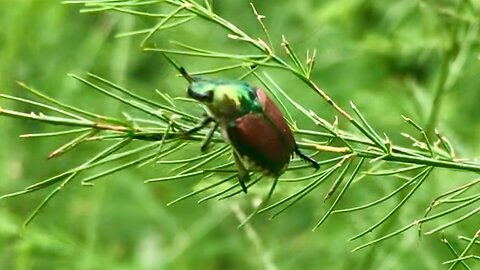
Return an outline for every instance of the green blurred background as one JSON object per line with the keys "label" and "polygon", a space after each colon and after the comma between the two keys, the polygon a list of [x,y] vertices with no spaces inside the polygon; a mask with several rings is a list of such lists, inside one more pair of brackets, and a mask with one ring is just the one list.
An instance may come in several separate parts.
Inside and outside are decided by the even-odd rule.
{"label": "green blurred background", "polygon": [[[444,170],[436,171],[419,193],[387,224],[359,242],[346,242],[349,237],[375,222],[391,209],[400,199],[361,213],[334,216],[315,233],[310,230],[331,203],[321,200],[329,186],[323,186],[292,209],[272,221],[257,217],[247,229],[238,229],[238,208],[246,203],[242,197],[229,201],[214,202],[198,205],[192,199],[167,208],[165,204],[191,190],[196,180],[181,181],[145,186],[143,180],[163,174],[161,169],[152,166],[124,171],[107,177],[90,189],[74,183],[55,197],[25,231],[20,225],[49,191],[42,191],[0,202],[0,269],[350,269],[442,269],[441,262],[453,258],[438,236],[418,238],[415,229],[396,238],[355,253],[349,251],[360,243],[385,234],[421,216],[433,197],[451,187],[473,178],[472,174],[458,174]],[[262,15],[277,45],[284,34],[297,51],[317,48],[317,61],[313,77],[342,107],[347,107],[350,100],[354,101],[376,129],[386,132],[395,142],[408,145],[408,141],[400,136],[400,132],[411,131],[402,121],[400,115],[406,115],[425,125],[427,121],[442,65],[450,52],[454,62],[439,116],[438,128],[450,139],[461,157],[476,157],[479,151],[480,113],[478,15],[471,10],[480,10],[479,1],[351,0],[324,1],[306,0],[302,1],[253,1]],[[155,97],[152,93],[157,88],[174,96],[184,96],[185,83],[174,77],[174,71],[159,54],[143,52],[139,45],[142,37],[115,39],[114,34],[152,26],[158,21],[109,12],[81,15],[79,5],[63,5],[56,1],[40,0],[5,0],[0,2],[0,92],[12,95],[27,96],[14,81],[23,81],[65,102],[100,113],[119,116],[123,109],[118,103],[100,96],[67,76],[68,72],[80,74],[91,70],[142,95]],[[0,117],[0,194],[11,192],[75,166],[104,147],[103,143],[92,143],[58,159],[46,161],[47,154],[65,142],[65,138],[19,139],[19,134],[54,130],[38,123]],[[228,39],[221,29],[197,19],[191,24],[157,34],[153,40],[158,47],[172,47],[169,40],[177,40],[203,48],[233,52],[250,51],[243,45]],[[253,36],[263,35],[247,1],[215,1],[215,11]],[[271,71],[277,82],[302,104],[331,122],[334,113],[317,96],[291,77]],[[341,205],[354,206],[380,197],[397,185],[388,179],[374,179],[352,187]],[[474,217],[447,232],[455,248],[462,249],[465,243],[454,241],[457,235],[471,235],[477,230],[480,218]],[[219,62],[183,57],[177,59],[192,71],[219,66]],[[0,106],[28,112],[32,107],[3,100]],[[229,72],[224,76],[237,76],[242,73]]]}

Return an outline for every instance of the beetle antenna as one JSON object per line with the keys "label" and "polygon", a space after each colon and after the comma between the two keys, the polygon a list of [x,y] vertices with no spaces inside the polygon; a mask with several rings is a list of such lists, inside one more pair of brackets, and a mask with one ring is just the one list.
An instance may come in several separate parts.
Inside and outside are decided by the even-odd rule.
{"label": "beetle antenna", "polygon": [[189,74],[188,73],[184,68],[179,65],[171,58],[166,54],[164,53],[162,53],[164,57],[168,60],[169,63],[173,65],[188,82],[191,83],[193,80],[192,76]]}
{"label": "beetle antenna", "polygon": [[181,74],[187,81],[191,83],[193,80],[192,76],[189,74],[188,73],[182,66],[181,68],[180,66],[179,71]]}

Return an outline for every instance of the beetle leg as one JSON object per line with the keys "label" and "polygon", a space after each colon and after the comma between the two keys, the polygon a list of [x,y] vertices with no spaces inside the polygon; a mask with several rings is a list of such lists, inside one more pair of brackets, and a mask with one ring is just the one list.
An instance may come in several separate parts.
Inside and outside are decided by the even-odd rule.
{"label": "beetle leg", "polygon": [[249,173],[246,169],[237,153],[234,150],[233,153],[234,158],[237,168],[239,177],[239,181],[240,185],[241,186],[244,193],[247,193],[247,188],[245,184],[247,182],[250,180]]}
{"label": "beetle leg", "polygon": [[196,126],[189,130],[184,133],[185,136],[188,136],[197,132],[205,127],[213,121],[214,121],[214,118],[207,116]]}
{"label": "beetle leg", "polygon": [[302,159],[307,162],[311,163],[311,166],[315,168],[317,171],[320,167],[319,164],[313,159],[306,155],[302,152],[300,150],[296,144],[294,150],[295,154],[296,154]]}
{"label": "beetle leg", "polygon": [[214,126],[211,128],[207,134],[207,135],[202,143],[201,148],[201,152],[205,152],[206,148],[207,150],[208,145],[210,142],[212,138],[214,133],[218,127],[218,123],[216,122],[214,122]]}

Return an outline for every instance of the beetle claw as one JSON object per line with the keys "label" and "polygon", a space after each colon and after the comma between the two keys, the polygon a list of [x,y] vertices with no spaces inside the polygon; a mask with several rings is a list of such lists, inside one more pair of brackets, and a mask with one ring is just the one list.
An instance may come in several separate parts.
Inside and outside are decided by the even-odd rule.
{"label": "beetle claw", "polygon": [[208,116],[204,118],[198,125],[183,133],[184,138],[188,138],[191,135],[197,132],[205,127],[212,122],[214,122],[214,120],[212,117],[208,117]]}
{"label": "beetle claw", "polygon": [[201,148],[200,149],[202,153],[205,153],[207,149],[208,145],[209,144],[202,144]]}
{"label": "beetle claw", "polygon": [[246,181],[241,179],[239,179],[239,182],[243,192],[246,194],[247,192],[247,188],[245,184]]}
{"label": "beetle claw", "polygon": [[320,166],[317,161],[311,158],[303,153],[296,147],[294,151],[299,157],[305,161],[310,163],[313,168],[315,168],[315,170],[317,170],[321,167]]}
{"label": "beetle claw", "polygon": [[249,172],[243,169],[240,169],[238,172],[239,179],[239,183],[244,193],[247,193],[247,190],[246,183],[250,181],[250,179]]}
{"label": "beetle claw", "polygon": [[238,172],[239,183],[244,193],[247,193],[247,188],[245,183],[247,183],[250,179],[249,173],[246,169],[238,155],[234,150],[233,153],[233,154],[236,166],[237,166]]}

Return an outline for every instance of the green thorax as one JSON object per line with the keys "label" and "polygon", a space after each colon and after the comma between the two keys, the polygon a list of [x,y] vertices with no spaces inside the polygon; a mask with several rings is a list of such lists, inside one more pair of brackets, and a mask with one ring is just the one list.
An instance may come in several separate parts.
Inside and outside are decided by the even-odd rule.
{"label": "green thorax", "polygon": [[230,121],[249,113],[262,113],[261,105],[258,102],[254,89],[247,83],[243,81],[227,80],[218,80],[206,79],[195,77],[189,87],[189,91],[206,96],[210,96],[210,98],[206,100],[200,100],[205,104],[212,115],[219,120]]}

